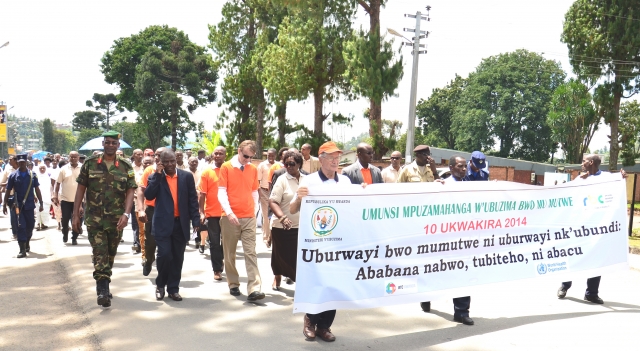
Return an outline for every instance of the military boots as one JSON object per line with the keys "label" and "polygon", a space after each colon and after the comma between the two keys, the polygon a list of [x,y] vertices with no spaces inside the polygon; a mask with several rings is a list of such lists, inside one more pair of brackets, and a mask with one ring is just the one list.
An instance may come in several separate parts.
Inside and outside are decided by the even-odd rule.
{"label": "military boots", "polygon": [[17,254],[17,258],[23,258],[27,256],[26,253],[26,243],[24,242],[19,242],[20,251],[18,255]]}
{"label": "military boots", "polygon": [[105,279],[103,279],[96,282],[97,300],[97,304],[103,307],[110,307],[111,305],[111,301],[109,295],[109,281]]}

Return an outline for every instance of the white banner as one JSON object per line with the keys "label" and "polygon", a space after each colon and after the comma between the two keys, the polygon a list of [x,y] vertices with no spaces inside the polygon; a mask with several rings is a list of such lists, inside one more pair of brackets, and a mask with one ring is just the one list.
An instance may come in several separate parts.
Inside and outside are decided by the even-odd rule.
{"label": "white banner", "polygon": [[324,186],[310,188],[310,196],[303,199],[300,221],[294,312],[316,313],[331,309],[368,308],[471,295],[474,290],[493,283],[550,276],[560,282],[573,278],[595,276],[609,269],[627,268],[627,232],[625,183],[619,174],[604,174],[585,180],[578,180],[552,187],[533,186],[508,182],[462,182],[454,183],[376,184],[363,189],[358,185],[351,188]]}

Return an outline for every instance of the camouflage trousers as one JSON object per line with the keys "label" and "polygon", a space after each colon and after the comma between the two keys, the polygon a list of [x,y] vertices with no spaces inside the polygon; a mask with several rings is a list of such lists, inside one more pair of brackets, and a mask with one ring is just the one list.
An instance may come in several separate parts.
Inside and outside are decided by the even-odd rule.
{"label": "camouflage trousers", "polygon": [[97,281],[104,279],[109,281],[112,274],[112,270],[118,246],[122,236],[122,231],[117,230],[117,223],[120,217],[104,217],[100,218],[95,216],[89,216],[85,221],[87,228],[88,238],[91,245],[93,253],[92,258],[94,266],[93,278]]}

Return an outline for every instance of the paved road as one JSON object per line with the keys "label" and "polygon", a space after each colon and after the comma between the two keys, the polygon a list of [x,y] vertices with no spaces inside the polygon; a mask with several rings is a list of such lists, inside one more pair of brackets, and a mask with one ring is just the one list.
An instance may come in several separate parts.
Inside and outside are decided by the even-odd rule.
{"label": "paved road", "polygon": [[[263,246],[259,235],[258,256],[266,298],[258,304],[246,303],[246,284],[241,287],[243,297],[229,296],[226,282],[213,282],[209,256],[200,254],[191,245],[187,250],[181,286],[182,302],[156,301],[154,295],[155,267],[149,278],[141,275],[140,256],[130,253],[132,232],[127,227],[124,242],[119,248],[111,287],[114,297],[111,308],[105,309],[96,304],[95,283],[92,277],[91,250],[85,235],[80,237],[78,247],[62,244],[61,233],[54,229],[34,233],[32,252],[27,259],[15,259],[19,247],[8,229],[0,229],[0,350],[194,350],[206,348],[252,350],[508,350],[597,350],[602,349],[637,350],[637,328],[640,321],[640,270],[629,270],[604,275],[600,289],[605,305],[595,305],[581,301],[585,282],[576,280],[566,299],[560,301],[554,296],[560,282],[542,280],[536,285],[518,282],[496,285],[485,293],[472,296],[471,315],[477,324],[471,327],[452,322],[453,307],[450,300],[432,301],[432,313],[423,313],[416,304],[376,309],[339,311],[333,328],[338,340],[331,344],[320,341],[306,342],[302,334],[302,316],[291,314],[295,285],[287,286],[280,292],[271,291],[270,251]],[[242,262],[242,251],[240,246],[237,253],[241,277],[246,276]],[[9,228],[9,219],[0,215],[0,228]],[[640,257],[634,255],[632,265],[640,268]]]}

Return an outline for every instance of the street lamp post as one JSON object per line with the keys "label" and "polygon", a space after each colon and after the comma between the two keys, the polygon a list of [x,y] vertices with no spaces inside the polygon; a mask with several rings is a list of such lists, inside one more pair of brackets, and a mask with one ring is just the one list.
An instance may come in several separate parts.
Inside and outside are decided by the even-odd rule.
{"label": "street lamp post", "polygon": [[419,10],[415,15],[405,14],[405,17],[414,18],[416,19],[416,25],[415,29],[404,28],[404,32],[414,32],[415,34],[413,41],[408,39],[395,30],[389,28],[388,32],[393,35],[403,38],[405,41],[402,45],[412,46],[413,63],[412,72],[411,84],[410,103],[410,107],[408,119],[407,138],[405,154],[405,163],[407,164],[411,163],[412,154],[414,146],[416,110],[418,70],[419,58],[419,54],[426,54],[427,50],[420,50],[420,48],[425,48],[425,44],[420,44],[420,40],[428,36],[428,32],[420,30],[421,21],[424,20],[429,21],[428,12],[431,7],[427,6],[427,14],[424,18]]}

